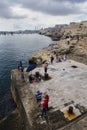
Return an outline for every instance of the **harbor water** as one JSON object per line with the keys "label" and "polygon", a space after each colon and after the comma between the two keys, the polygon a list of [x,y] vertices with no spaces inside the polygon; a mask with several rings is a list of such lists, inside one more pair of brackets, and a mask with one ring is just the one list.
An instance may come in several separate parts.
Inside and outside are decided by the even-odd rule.
{"label": "harbor water", "polygon": [[24,68],[28,66],[28,61],[29,57],[38,51],[52,43],[51,38],[36,34],[16,34],[14,35],[1,35],[0,38],[0,119],[1,119],[10,113],[15,107],[15,105],[11,96],[10,90],[11,84],[11,78],[10,80],[11,74],[11,70],[17,68],[17,61],[22,60]]}

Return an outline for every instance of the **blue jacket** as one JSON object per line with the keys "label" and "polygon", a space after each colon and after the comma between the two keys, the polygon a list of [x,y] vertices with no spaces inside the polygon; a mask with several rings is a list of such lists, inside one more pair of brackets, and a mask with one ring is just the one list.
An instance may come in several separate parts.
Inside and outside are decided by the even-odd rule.
{"label": "blue jacket", "polygon": [[41,92],[37,92],[35,95],[36,97],[36,99],[41,99],[42,97],[42,93]]}

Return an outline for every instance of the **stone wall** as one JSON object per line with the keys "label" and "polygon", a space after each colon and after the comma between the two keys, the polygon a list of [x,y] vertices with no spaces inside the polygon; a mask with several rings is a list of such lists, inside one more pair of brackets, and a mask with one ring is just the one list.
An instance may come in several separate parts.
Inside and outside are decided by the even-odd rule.
{"label": "stone wall", "polygon": [[46,124],[40,124],[40,122],[38,122],[39,116],[38,118],[38,114],[40,114],[40,112],[38,108],[37,107],[37,103],[35,97],[30,88],[29,82],[27,83],[26,81],[22,81],[20,77],[21,73],[19,72],[17,71],[19,70],[12,70],[11,75],[11,89],[12,95],[16,104],[17,104],[17,108],[19,111],[21,117],[22,123],[22,130],[48,130],[48,125]]}
{"label": "stone wall", "polygon": [[29,129],[30,124],[29,124],[25,110],[23,106],[21,98],[19,92],[20,94],[19,89],[20,85],[18,83],[16,80],[16,79],[13,73],[12,72],[12,76],[11,89],[12,95],[16,104],[17,104],[17,108],[19,111],[22,122],[23,128],[25,130],[29,130],[30,128]]}

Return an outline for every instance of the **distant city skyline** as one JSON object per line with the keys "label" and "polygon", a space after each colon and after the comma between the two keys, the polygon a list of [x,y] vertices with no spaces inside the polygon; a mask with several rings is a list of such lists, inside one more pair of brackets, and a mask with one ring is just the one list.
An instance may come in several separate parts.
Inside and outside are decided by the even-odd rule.
{"label": "distant city skyline", "polygon": [[68,24],[71,22],[77,22],[87,20],[87,0],[14,0],[2,0],[4,1],[0,1],[0,31],[5,31],[22,30],[33,30],[36,28],[40,29],[41,28],[52,27],[56,25],[57,24]]}

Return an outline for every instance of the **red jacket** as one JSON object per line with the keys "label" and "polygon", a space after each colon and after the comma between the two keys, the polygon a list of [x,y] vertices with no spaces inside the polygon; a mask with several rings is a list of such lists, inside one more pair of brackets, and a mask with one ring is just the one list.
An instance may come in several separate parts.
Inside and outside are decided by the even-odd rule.
{"label": "red jacket", "polygon": [[48,103],[46,99],[42,104],[42,108],[47,108]]}

